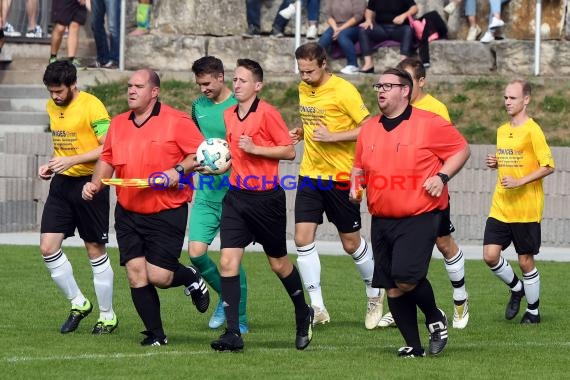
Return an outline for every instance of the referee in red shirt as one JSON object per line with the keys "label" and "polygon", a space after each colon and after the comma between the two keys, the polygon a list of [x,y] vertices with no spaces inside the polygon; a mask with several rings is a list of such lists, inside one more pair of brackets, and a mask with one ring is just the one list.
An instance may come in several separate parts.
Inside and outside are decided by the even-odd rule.
{"label": "referee in red shirt", "polygon": [[441,353],[447,342],[447,320],[444,312],[437,307],[432,287],[427,278],[428,269],[442,214],[448,204],[448,190],[446,184],[461,168],[470,156],[469,145],[453,125],[438,115],[412,107],[410,101],[413,83],[407,71],[391,68],[383,72],[374,88],[377,92],[378,104],[382,115],[370,118],[362,127],[358,137],[352,175],[351,198],[358,202],[362,188],[366,188],[368,209],[372,216],[371,238],[375,260],[373,286],[387,289],[389,305],[396,323],[407,344],[398,350],[400,356],[409,357],[426,356],[419,335],[416,306],[424,313],[429,334],[429,354],[434,355]]}

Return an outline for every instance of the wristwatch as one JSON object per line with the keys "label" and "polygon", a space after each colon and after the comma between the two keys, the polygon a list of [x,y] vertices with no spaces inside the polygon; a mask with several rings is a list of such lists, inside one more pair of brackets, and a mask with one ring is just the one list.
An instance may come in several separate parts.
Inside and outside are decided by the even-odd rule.
{"label": "wristwatch", "polygon": [[439,172],[435,175],[439,176],[442,181],[442,182],[444,185],[448,183],[449,179],[450,179],[448,175],[444,173]]}
{"label": "wristwatch", "polygon": [[183,166],[179,164],[177,164],[174,168],[178,173],[183,175],[185,172],[185,170]]}

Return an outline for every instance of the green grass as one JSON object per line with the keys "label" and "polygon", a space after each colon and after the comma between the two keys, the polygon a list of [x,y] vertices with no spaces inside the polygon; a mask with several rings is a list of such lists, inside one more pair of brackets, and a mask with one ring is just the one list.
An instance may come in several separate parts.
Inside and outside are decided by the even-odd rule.
{"label": "green grass", "polygon": [[[503,92],[508,80],[501,77],[483,77],[474,79],[467,79],[461,82],[448,82],[441,78],[432,82],[429,77],[426,90],[447,105],[452,120],[471,144],[495,144],[496,130],[499,125],[509,120],[503,105]],[[566,115],[570,105],[566,95],[570,91],[568,81],[552,78],[530,78],[533,88],[533,98],[528,109],[529,115],[539,122],[551,146],[570,146],[570,122]],[[278,108],[282,114],[285,121],[290,128],[299,126],[297,78],[292,76],[288,82],[266,82],[260,96]],[[164,102],[187,112],[191,112],[191,102],[200,94],[194,83],[171,80],[162,81],[161,98]],[[126,93],[126,80],[122,81],[96,85],[88,90],[101,99],[112,116],[127,110]],[[355,85],[361,94],[366,105],[372,114],[378,114],[376,95],[371,86],[377,77],[369,78],[355,78]]]}
{"label": "green grass", "polygon": [[[207,322],[213,309],[200,315],[180,289],[161,290],[162,314],[169,345],[165,347],[140,347],[142,325],[133,307],[124,271],[117,264],[118,250],[110,249],[115,271],[115,308],[120,320],[119,328],[109,336],[91,336],[90,330],[97,318],[97,311],[85,319],[74,334],[60,335],[59,327],[67,315],[69,305],[56,288],[43,264],[37,247],[0,246],[2,289],[0,303],[0,320],[2,343],[0,358],[0,377],[8,379],[27,379],[31,378],[64,379],[78,378],[89,379],[123,378],[128,379],[252,379],[478,379],[495,378],[558,379],[567,377],[569,337],[567,326],[567,313],[570,307],[566,286],[570,263],[539,262],[542,288],[541,304],[542,324],[538,326],[520,326],[519,317],[507,322],[502,315],[508,297],[507,288],[479,261],[468,261],[466,279],[470,298],[471,320],[466,330],[450,330],[449,344],[441,356],[410,360],[396,358],[396,349],[404,344],[397,329],[367,331],[363,324],[365,308],[364,287],[349,257],[321,256],[323,290],[332,322],[314,329],[314,340],[305,352],[294,349],[294,327],[292,306],[279,281],[268,268],[267,261],[262,254],[249,253],[244,256],[244,265],[248,274],[249,288],[248,312],[251,330],[245,337],[244,353],[222,354],[213,352],[208,345],[220,333],[207,328]],[[452,316],[451,288],[440,260],[434,260],[430,269],[430,276],[440,307]],[[73,265],[77,280],[86,295],[94,301],[91,272],[84,250],[69,248],[65,250]],[[423,342],[427,345],[426,327],[420,326]],[[218,300],[213,294],[212,305]],[[183,262],[189,262],[184,253]]]}

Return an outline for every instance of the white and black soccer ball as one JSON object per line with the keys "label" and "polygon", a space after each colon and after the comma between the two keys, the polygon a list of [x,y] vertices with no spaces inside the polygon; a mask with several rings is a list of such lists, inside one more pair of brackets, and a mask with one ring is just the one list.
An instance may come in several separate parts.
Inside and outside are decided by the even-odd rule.
{"label": "white and black soccer ball", "polygon": [[226,172],[231,165],[231,156],[228,144],[226,140],[219,138],[209,138],[202,142],[199,146],[196,153],[196,159],[200,166],[204,167],[212,174],[221,174]]}

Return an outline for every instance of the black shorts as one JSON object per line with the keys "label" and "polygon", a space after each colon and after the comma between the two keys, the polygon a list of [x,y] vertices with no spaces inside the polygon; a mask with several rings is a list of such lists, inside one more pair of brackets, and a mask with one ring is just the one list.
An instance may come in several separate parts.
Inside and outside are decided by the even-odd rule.
{"label": "black shorts", "polygon": [[66,26],[69,26],[73,21],[83,26],[86,22],[87,16],[87,10],[85,6],[81,6],[77,0],[53,0],[52,5],[52,22],[55,23]]}
{"label": "black shorts", "polygon": [[120,265],[124,266],[129,260],[139,257],[145,257],[147,262],[170,271],[175,271],[180,265],[179,260],[185,239],[185,235],[188,215],[188,205],[186,204],[178,208],[165,210],[152,214],[140,214],[126,210],[118,202],[115,209],[115,227],[120,254]]}
{"label": "black shorts", "polygon": [[522,223],[508,223],[502,222],[494,218],[489,217],[486,222],[483,245],[493,244],[500,245],[504,251],[512,242],[515,248],[516,254],[530,254],[534,255],[538,254],[541,244],[541,228],[540,223],[536,222]]}
{"label": "black shorts", "polygon": [[442,212],[441,218],[441,222],[438,231],[438,235],[436,236],[441,237],[451,235],[455,230],[453,223],[451,222],[450,215],[450,204],[448,204],[448,207],[444,210]]}
{"label": "black shorts", "polygon": [[431,257],[441,219],[441,211],[434,211],[415,216],[397,219],[372,217],[371,232],[371,241],[375,262],[372,286],[384,288],[396,288],[396,281],[414,284],[418,283],[427,277]]}
{"label": "black shorts", "polygon": [[41,222],[41,233],[63,233],[65,238],[73,236],[76,228],[80,236],[86,243],[108,243],[109,217],[109,190],[107,186],[94,196],[93,200],[87,201],[82,198],[83,185],[91,180],[91,176],[72,177],[64,175],[55,175],[51,181],[49,192],[43,211]]}
{"label": "black shorts", "polygon": [[349,202],[349,184],[334,181],[327,179],[315,179],[307,177],[299,176],[295,202],[295,223],[301,223],[306,222],[319,224],[323,224],[323,211],[326,215],[328,220],[336,226],[339,233],[349,233],[359,231],[361,227],[361,222],[360,205]]}
{"label": "black shorts", "polygon": [[221,248],[244,248],[252,242],[257,242],[262,245],[265,253],[270,257],[279,258],[287,255],[286,240],[286,202],[285,193],[281,186],[267,191],[254,191],[230,189],[223,200],[220,233]]}

